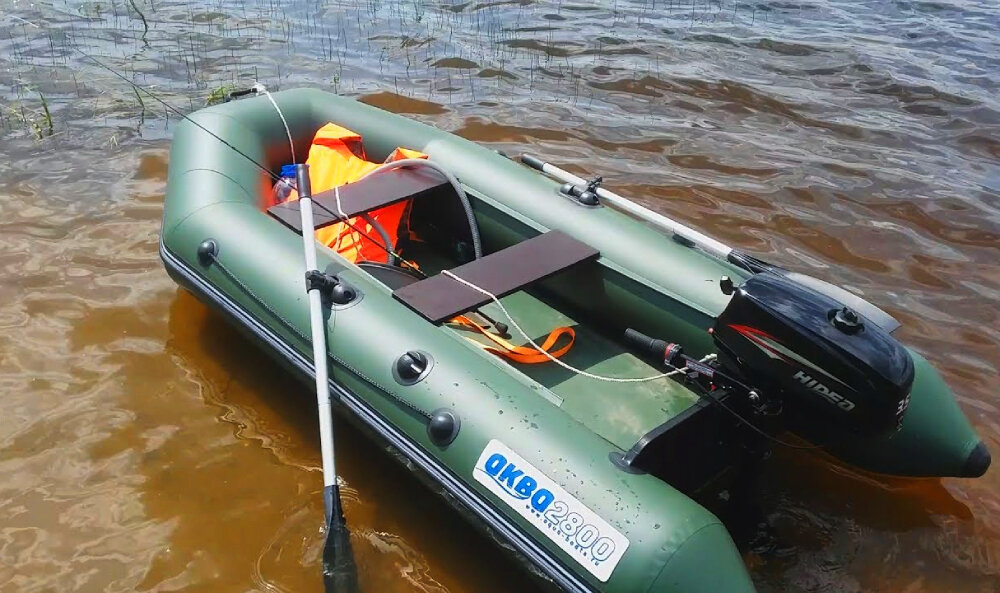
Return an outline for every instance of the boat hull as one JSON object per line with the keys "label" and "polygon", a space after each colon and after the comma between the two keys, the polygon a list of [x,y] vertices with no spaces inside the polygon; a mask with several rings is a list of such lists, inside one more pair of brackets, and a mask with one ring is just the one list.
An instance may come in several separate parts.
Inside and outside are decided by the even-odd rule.
{"label": "boat hull", "polygon": [[[733,541],[717,518],[684,494],[653,475],[625,471],[615,462],[654,427],[670,421],[654,395],[632,403],[648,424],[624,422],[586,407],[568,414],[559,398],[532,379],[398,304],[387,288],[327,248],[319,249],[320,268],[355,286],[361,297],[343,309],[334,307],[325,321],[331,359],[331,388],[338,409],[394,449],[459,507],[478,520],[551,581],[567,591],[633,592],[754,590]],[[704,356],[715,349],[707,331],[729,300],[716,286],[722,274],[739,281],[746,272],[668,238],[646,224],[607,207],[586,208],[558,193],[558,184],[494,152],[426,125],[348,99],[302,88],[275,94],[301,156],[307,153],[312,133],[330,120],[362,134],[369,157],[378,160],[402,144],[447,165],[476,200],[476,217],[489,250],[499,249],[556,228],[601,251],[600,272],[582,290],[576,275],[568,274],[548,280],[547,289],[579,310],[596,314],[610,310],[639,330],[684,344],[689,353]],[[199,111],[177,127],[171,153],[160,252],[172,278],[227,316],[302,378],[313,377],[300,238],[263,212],[270,181],[250,159],[274,169],[292,160],[284,127],[266,98],[243,100]],[[962,475],[978,439],[935,371],[915,353],[918,372],[905,428],[890,439],[843,442],[835,453],[859,467],[901,475]],[[398,383],[391,370],[399,355],[415,348],[432,354],[435,370],[413,386]],[[457,439],[446,446],[436,445],[427,432],[427,413],[446,406],[462,420]],[[543,489],[579,511],[596,534],[547,519]],[[217,246],[216,256],[208,257],[199,248],[209,238]],[[500,468],[499,459],[520,469]],[[531,487],[518,476],[533,476]]]}

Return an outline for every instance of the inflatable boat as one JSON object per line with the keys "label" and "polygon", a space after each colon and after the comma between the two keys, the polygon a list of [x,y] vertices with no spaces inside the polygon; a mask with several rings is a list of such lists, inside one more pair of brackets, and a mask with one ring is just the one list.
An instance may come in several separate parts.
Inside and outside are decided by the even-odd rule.
{"label": "inflatable boat", "polygon": [[[220,312],[305,381],[314,378],[307,286],[322,293],[322,329],[329,351],[329,387],[335,409],[367,430],[380,448],[393,448],[459,511],[549,582],[571,592],[639,593],[753,591],[753,585],[730,535],[719,519],[694,500],[699,490],[782,446],[815,447],[863,470],[902,476],[980,476],[991,459],[941,377],[921,355],[897,342],[893,317],[846,290],[740,253],[619,197],[593,181],[582,180],[536,158],[515,159],[429,126],[319,90],[299,89],[231,101],[196,112],[177,126],[172,146],[160,244],[160,256],[173,279]],[[282,167],[309,156],[318,268],[304,276],[299,199],[282,189]]]}

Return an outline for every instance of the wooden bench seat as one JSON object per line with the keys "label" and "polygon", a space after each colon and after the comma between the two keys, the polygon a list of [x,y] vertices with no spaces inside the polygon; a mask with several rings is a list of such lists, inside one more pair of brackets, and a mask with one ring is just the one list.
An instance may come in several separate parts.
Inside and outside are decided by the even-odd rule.
{"label": "wooden bench seat", "polygon": [[[503,296],[582,262],[595,260],[600,255],[597,250],[557,230],[553,230],[450,270],[455,275],[499,297]],[[433,323],[440,323],[490,302],[488,297],[441,273],[394,290],[393,296]]]}
{"label": "wooden bench seat", "polygon": [[[444,176],[429,167],[412,168],[405,167],[380,173],[340,187],[340,202],[342,210],[349,218],[409,199],[419,197],[446,188],[453,192],[450,184]],[[312,196],[315,228],[320,229],[339,222],[336,197],[334,190],[328,190]],[[298,199],[275,205],[268,209],[267,213],[296,232],[301,234],[301,223]]]}

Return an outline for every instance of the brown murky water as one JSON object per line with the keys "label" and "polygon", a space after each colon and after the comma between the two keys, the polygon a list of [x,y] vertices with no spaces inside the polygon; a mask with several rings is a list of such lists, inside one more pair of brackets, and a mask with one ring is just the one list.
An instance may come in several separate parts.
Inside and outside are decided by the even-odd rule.
{"label": "brown murky water", "polygon": [[[320,501],[319,453],[311,394],[167,278],[155,253],[173,117],[71,49],[78,45],[188,112],[222,84],[261,81],[273,88],[310,85],[338,91],[514,153],[533,152],[581,171],[599,172],[619,192],[772,260],[857,289],[904,321],[902,336],[940,367],[994,455],[1000,451],[997,365],[1000,360],[1000,12],[991,0],[701,2],[696,0],[579,2],[366,2],[243,0],[235,2],[0,0],[0,591],[319,591]],[[1000,470],[977,480],[890,480],[860,476],[816,456],[779,451],[767,467],[759,504],[777,539],[764,547],[742,538],[747,562],[760,591],[827,592],[884,591],[1000,591]],[[388,456],[340,421],[337,451],[347,490],[346,511],[368,592],[532,590],[533,584]]]}

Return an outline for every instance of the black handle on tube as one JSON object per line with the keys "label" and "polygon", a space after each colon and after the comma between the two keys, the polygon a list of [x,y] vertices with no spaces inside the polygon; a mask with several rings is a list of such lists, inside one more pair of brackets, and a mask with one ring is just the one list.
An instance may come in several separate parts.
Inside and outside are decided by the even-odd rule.
{"label": "black handle on tube", "polygon": [[300,199],[309,198],[311,199],[311,185],[309,175],[309,164],[296,164],[296,180],[297,186],[296,188]]}
{"label": "black handle on tube", "polygon": [[526,165],[537,170],[542,171],[545,163],[540,159],[536,157],[526,154],[521,156],[521,162]]}
{"label": "black handle on tube", "polygon": [[236,90],[229,92],[226,100],[228,101],[252,94],[256,93],[256,88],[246,88],[248,89]]}

